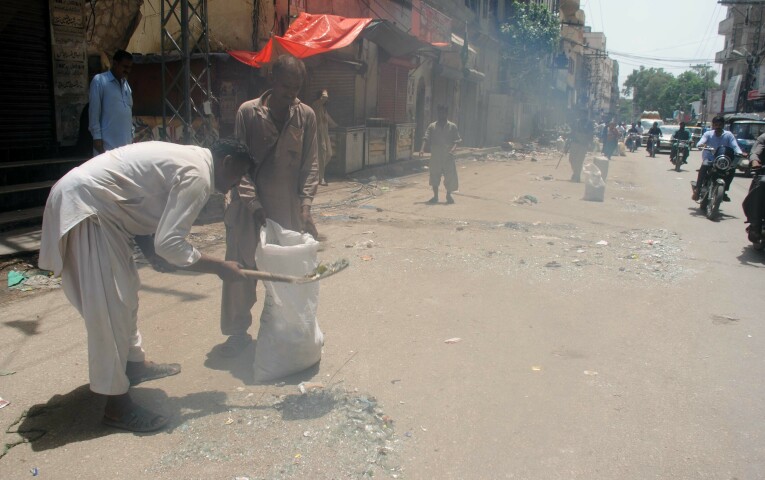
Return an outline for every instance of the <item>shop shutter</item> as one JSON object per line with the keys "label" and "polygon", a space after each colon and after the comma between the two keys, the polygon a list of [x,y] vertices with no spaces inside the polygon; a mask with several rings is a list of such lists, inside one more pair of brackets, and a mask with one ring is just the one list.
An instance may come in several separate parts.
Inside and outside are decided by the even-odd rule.
{"label": "shop shutter", "polygon": [[329,95],[329,102],[327,106],[327,110],[331,117],[338,125],[346,127],[356,125],[354,108],[356,88],[356,70],[353,66],[330,60],[325,60],[319,65],[308,70],[308,87],[306,97],[301,100],[310,105],[316,98],[317,92],[326,89]]}
{"label": "shop shutter", "polygon": [[392,123],[405,123],[409,121],[406,110],[406,101],[408,81],[408,69],[404,67],[388,63],[379,64],[378,95],[378,117],[383,118]]}
{"label": "shop shutter", "polygon": [[55,140],[55,128],[54,105],[52,94],[52,71],[47,0],[1,0],[0,5],[0,50],[4,64],[0,70],[0,161],[19,160],[18,150],[47,150]]}

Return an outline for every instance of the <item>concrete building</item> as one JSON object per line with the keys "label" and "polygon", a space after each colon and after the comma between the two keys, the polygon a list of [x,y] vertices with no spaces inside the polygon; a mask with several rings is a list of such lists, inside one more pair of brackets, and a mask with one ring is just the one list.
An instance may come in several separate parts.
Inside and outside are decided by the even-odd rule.
{"label": "concrete building", "polygon": [[707,115],[723,112],[765,112],[765,69],[763,69],[762,60],[765,55],[765,31],[762,24],[765,19],[765,2],[726,0],[719,2],[727,6],[727,17],[719,23],[718,33],[725,37],[724,49],[715,54],[715,62],[721,64],[722,70],[720,81],[723,92],[709,92],[707,100]]}
{"label": "concrete building", "polygon": [[602,32],[592,32],[591,27],[584,27],[584,53],[588,90],[587,106],[592,118],[599,119],[613,116],[616,112],[616,105],[618,101],[618,79],[618,69],[615,76],[615,63],[608,55],[606,47],[606,35]]}

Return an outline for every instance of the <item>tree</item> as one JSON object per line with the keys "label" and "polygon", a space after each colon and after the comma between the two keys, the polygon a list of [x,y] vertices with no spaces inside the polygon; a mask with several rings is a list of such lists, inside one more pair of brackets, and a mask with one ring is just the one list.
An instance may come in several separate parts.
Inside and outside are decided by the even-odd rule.
{"label": "tree", "polygon": [[623,122],[630,123],[634,120],[635,116],[633,110],[633,104],[632,100],[624,97],[620,97],[618,102],[617,111],[617,120]]}
{"label": "tree", "polygon": [[646,68],[641,66],[639,70],[634,70],[625,81],[623,93],[627,95],[632,94],[637,113],[647,110],[658,110],[663,118],[671,117],[675,110],[681,110],[688,111],[690,103],[704,98],[704,94],[707,90],[717,88],[715,81],[716,72],[706,65],[698,65],[676,77],[660,68]]}
{"label": "tree", "polygon": [[539,92],[540,88],[550,83],[542,81],[549,72],[549,68],[545,68],[545,61],[557,50],[560,34],[560,25],[557,15],[553,13],[543,5],[522,3],[516,0],[511,4],[510,15],[500,26],[500,32],[501,38],[506,45],[502,53],[503,65],[503,72],[516,88],[529,94],[533,92]]}

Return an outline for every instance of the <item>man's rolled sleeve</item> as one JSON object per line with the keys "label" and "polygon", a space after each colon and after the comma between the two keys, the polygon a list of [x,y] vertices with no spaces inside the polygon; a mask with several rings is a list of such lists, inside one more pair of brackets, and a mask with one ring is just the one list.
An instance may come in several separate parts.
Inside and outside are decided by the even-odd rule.
{"label": "man's rolled sleeve", "polygon": [[102,134],[100,122],[101,114],[102,92],[102,86],[97,75],[91,82],[89,94],[89,130],[94,140],[102,140]]}
{"label": "man's rolled sleeve", "polygon": [[[258,199],[257,190],[254,181],[254,175],[257,167],[254,165],[250,169],[249,173],[243,177],[238,185],[234,189],[236,192],[236,197],[245,204],[247,208],[251,213],[263,207]],[[242,104],[237,112],[235,123],[235,137],[241,142],[248,146],[251,152],[254,147],[247,135],[247,128],[243,105]]]}
{"label": "man's rolled sleeve", "polygon": [[210,184],[195,174],[182,174],[176,177],[176,182],[172,188],[164,211],[158,225],[154,243],[156,253],[170,263],[180,267],[187,267],[197,262],[202,254],[185,239],[188,235],[195,220],[208,200],[210,193]]}
{"label": "man's rolled sleeve", "polygon": [[311,206],[318,187],[318,160],[317,129],[315,113],[309,109],[306,116],[304,127],[302,157],[299,187],[299,193],[302,206]]}

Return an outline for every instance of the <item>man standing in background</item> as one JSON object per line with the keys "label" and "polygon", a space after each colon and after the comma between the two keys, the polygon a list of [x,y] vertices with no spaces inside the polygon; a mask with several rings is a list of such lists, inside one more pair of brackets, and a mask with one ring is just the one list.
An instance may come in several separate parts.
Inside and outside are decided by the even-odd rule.
{"label": "man standing in background", "polygon": [[426,203],[431,204],[438,204],[438,191],[442,174],[446,191],[446,204],[454,203],[451,193],[458,190],[458,177],[453,153],[456,147],[462,140],[455,124],[447,120],[448,108],[441,104],[437,109],[437,121],[430,124],[425,133],[424,140],[420,155],[421,157],[424,150],[429,148],[431,154],[429,167],[430,175],[430,184],[433,190],[433,197]]}
{"label": "man standing in background", "polygon": [[116,50],[112,60],[112,65],[109,71],[96,75],[91,82],[89,96],[89,129],[93,138],[94,154],[100,154],[112,149],[127,145],[132,143],[134,132],[132,120],[132,108],[133,104],[132,91],[127,81],[133,62],[133,55],[123,50]]}
{"label": "man standing in background", "polygon": [[319,93],[317,98],[311,106],[316,114],[317,130],[318,159],[319,163],[319,184],[323,186],[327,185],[325,174],[326,166],[331,160],[333,152],[329,132],[330,127],[335,128],[337,125],[327,111],[326,106],[329,99],[327,90],[324,90]]}

